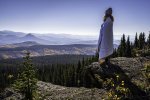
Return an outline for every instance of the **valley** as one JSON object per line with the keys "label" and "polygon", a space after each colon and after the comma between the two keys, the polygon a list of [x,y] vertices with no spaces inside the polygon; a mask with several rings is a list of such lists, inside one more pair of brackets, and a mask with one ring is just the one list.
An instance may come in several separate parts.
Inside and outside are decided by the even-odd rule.
{"label": "valley", "polygon": [[0,59],[17,58],[19,58],[25,56],[25,52],[27,51],[31,52],[31,56],[33,57],[38,56],[55,55],[73,54],[80,55],[94,55],[96,51],[96,45],[90,45],[80,44],[64,45],[38,45],[35,43],[37,45],[28,44],[27,46],[27,44],[22,46],[21,44],[13,45],[8,45],[4,47],[0,47]]}

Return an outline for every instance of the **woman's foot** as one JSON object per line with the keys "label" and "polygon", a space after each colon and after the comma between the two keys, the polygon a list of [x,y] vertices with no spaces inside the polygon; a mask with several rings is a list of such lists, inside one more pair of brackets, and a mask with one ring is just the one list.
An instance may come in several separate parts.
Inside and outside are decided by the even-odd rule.
{"label": "woman's foot", "polygon": [[101,66],[105,66],[106,64],[105,60],[103,59],[99,60],[100,67]]}

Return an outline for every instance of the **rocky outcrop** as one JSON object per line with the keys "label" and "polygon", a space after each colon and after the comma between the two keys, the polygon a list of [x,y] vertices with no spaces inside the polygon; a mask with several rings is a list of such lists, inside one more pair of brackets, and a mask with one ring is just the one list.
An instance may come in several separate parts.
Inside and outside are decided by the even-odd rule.
{"label": "rocky outcrop", "polygon": [[5,92],[0,93],[0,100],[22,100],[24,97],[19,93],[18,93],[11,88],[7,88],[3,91]]}
{"label": "rocky outcrop", "polygon": [[150,65],[150,59],[148,56],[147,58],[145,57],[131,58],[123,58],[119,57],[121,58],[115,58],[111,60],[112,64],[119,66],[124,73],[124,74],[128,76],[128,77],[132,82],[136,80],[144,81],[144,78],[142,74],[142,69],[144,69],[144,66],[149,63]]}
{"label": "rocky outcrop", "polygon": [[87,66],[87,68],[92,70],[94,74],[95,73],[101,74],[104,75],[108,75],[106,76],[111,75],[117,73],[123,73],[128,76],[128,77],[132,79],[133,78],[138,78],[142,76],[140,76],[141,70],[145,67],[143,66],[147,63],[150,63],[150,57],[142,57],[132,58],[120,57],[116,57],[118,58],[114,58],[110,59],[110,61],[107,65],[103,67],[104,66],[99,66],[101,65],[97,62],[93,62],[91,65]]}
{"label": "rocky outcrop", "polygon": [[[38,94],[41,99],[42,100],[63,100],[61,99],[66,100],[70,99],[77,100],[84,100],[82,99],[86,100],[90,100],[94,99],[94,100],[98,99],[96,100],[101,100],[103,95],[106,95],[106,91],[104,89],[90,88],[92,89],[88,88],[80,87],[81,88],[73,87],[67,87],[56,85],[53,84],[40,81],[39,80],[37,84],[38,88]],[[0,100],[22,100],[23,98],[23,96],[19,93],[15,92],[14,90],[10,88],[6,88],[4,92],[1,94],[0,95]]]}
{"label": "rocky outcrop", "polygon": [[56,100],[60,100],[64,99],[62,100],[73,99],[77,100],[82,99],[87,100],[91,100],[91,98],[100,100],[102,99],[102,95],[106,95],[106,91],[103,89],[92,88],[92,89],[81,87],[80,88],[74,87],[67,87],[56,85],[50,84],[52,83],[47,83],[40,81],[38,83],[38,88],[39,86],[38,90],[40,93],[40,95],[41,93],[43,98],[44,96],[46,100],[50,100],[52,99]]}
{"label": "rocky outcrop", "polygon": [[[98,62],[95,62],[88,66],[86,67],[91,70],[93,74],[98,74],[104,81],[107,78],[111,78],[115,79],[115,76],[118,75],[121,80],[125,81],[126,86],[130,89],[133,98],[131,99],[142,100],[147,100],[149,98],[150,94],[147,94],[143,89],[142,91],[141,87],[147,88],[146,84],[145,86],[145,82],[146,78],[143,75],[142,70],[143,70],[145,65],[148,64],[150,64],[150,57],[143,57],[131,58],[121,57],[117,57],[119,58],[114,58],[110,59],[110,62],[106,65],[100,66]],[[150,85],[148,86],[149,88],[150,86]]]}

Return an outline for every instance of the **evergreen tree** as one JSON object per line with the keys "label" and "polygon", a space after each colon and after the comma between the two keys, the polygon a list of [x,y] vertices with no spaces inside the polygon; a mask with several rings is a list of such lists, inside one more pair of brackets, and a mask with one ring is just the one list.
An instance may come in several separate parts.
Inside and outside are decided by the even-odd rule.
{"label": "evergreen tree", "polygon": [[117,53],[120,58],[122,56],[121,47],[122,37],[121,40],[119,47],[118,45]]}
{"label": "evergreen tree", "polygon": [[36,72],[34,68],[32,63],[31,62],[30,53],[28,52],[27,51],[26,56],[24,59],[22,72],[18,75],[18,79],[14,82],[13,87],[14,89],[20,92],[25,95],[25,99],[28,100],[33,100],[33,93],[36,92],[36,86],[37,88],[36,83],[37,83]]}
{"label": "evergreen tree", "polygon": [[98,61],[99,57],[99,52],[96,52],[95,54],[94,61]]}
{"label": "evergreen tree", "polygon": [[142,33],[140,33],[139,36],[139,49],[142,49],[143,45],[142,47]]}
{"label": "evergreen tree", "polygon": [[145,41],[146,37],[145,39],[145,33],[143,31],[142,35],[142,39],[143,47],[144,49],[146,42]]}
{"label": "evergreen tree", "polygon": [[135,38],[134,43],[134,47],[137,48],[138,48],[138,37],[137,32]]}
{"label": "evergreen tree", "polygon": [[85,64],[85,60],[83,56],[82,63],[82,68]]}
{"label": "evergreen tree", "polygon": [[126,49],[125,56],[127,57],[131,57],[131,45],[130,41],[129,36],[128,36],[126,44]]}
{"label": "evergreen tree", "polygon": [[80,60],[79,60],[76,72],[77,74],[77,83],[78,87],[80,83],[81,85],[80,81],[81,83],[81,79],[80,75],[81,71],[81,64]]}
{"label": "evergreen tree", "polygon": [[150,33],[147,40],[147,43],[149,50],[150,48]]}
{"label": "evergreen tree", "polygon": [[113,53],[111,57],[117,57],[118,56],[116,48],[113,50]]}
{"label": "evergreen tree", "polygon": [[143,49],[145,45],[145,33],[143,32],[144,33],[140,33],[139,38],[139,49]]}
{"label": "evergreen tree", "polygon": [[118,48],[118,56],[122,56],[120,57],[125,56],[126,46],[126,41],[124,33],[123,36],[122,36],[120,44]]}

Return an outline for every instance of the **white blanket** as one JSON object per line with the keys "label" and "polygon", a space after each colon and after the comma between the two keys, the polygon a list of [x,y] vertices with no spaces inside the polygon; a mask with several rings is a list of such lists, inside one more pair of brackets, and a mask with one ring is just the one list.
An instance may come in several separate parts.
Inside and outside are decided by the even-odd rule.
{"label": "white blanket", "polygon": [[100,31],[98,43],[99,55],[99,59],[105,58],[106,57],[112,54],[113,52],[113,23],[111,19],[109,18],[105,19],[107,20],[102,24]]}

